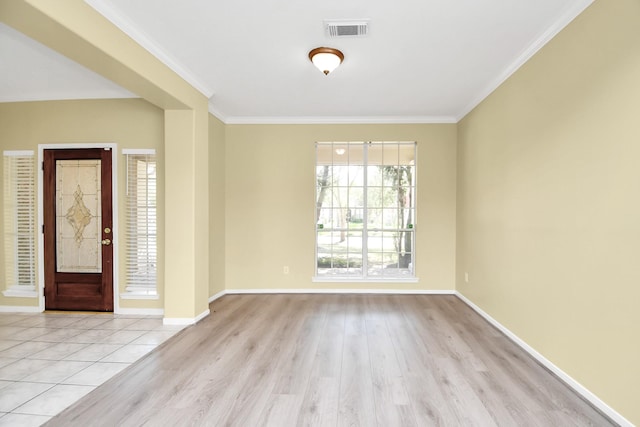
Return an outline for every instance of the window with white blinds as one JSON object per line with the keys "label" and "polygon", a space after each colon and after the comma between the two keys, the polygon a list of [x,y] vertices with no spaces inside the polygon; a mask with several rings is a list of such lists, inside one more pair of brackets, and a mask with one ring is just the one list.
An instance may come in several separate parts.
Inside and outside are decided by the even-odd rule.
{"label": "window with white blinds", "polygon": [[125,293],[120,295],[124,298],[157,298],[157,182],[155,150],[123,150],[126,160],[126,200],[126,286]]}
{"label": "window with white blinds", "polygon": [[5,282],[6,280],[4,296],[37,297],[35,286],[36,282],[35,221],[35,186],[34,155],[33,151],[4,151],[4,173],[3,182],[4,204]]}

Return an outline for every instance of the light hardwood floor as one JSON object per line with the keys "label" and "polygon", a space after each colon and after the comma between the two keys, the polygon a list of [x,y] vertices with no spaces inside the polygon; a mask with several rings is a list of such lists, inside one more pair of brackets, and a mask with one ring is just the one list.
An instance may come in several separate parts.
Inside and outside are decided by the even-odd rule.
{"label": "light hardwood floor", "polygon": [[449,426],[607,426],[614,425],[454,296],[310,295],[228,295],[211,304],[211,315],[196,325],[185,330],[51,420],[48,426],[201,426]]}

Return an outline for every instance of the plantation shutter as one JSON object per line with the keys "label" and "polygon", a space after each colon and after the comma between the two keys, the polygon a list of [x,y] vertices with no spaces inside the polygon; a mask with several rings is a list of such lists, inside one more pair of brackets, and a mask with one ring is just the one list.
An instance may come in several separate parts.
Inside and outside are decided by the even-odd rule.
{"label": "plantation shutter", "polygon": [[122,150],[126,157],[127,188],[126,197],[127,202],[126,211],[126,291],[124,296],[147,296],[152,297],[157,295],[157,195],[156,160],[155,150]]}
{"label": "plantation shutter", "polygon": [[5,242],[5,273],[6,287],[5,296],[35,296],[35,256],[35,192],[34,159],[33,151],[4,151],[4,220]]}

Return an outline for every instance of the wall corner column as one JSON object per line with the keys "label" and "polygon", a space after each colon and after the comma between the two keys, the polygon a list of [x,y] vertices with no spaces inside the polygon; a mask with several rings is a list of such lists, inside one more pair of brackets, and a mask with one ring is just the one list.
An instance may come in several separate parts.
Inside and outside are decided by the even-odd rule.
{"label": "wall corner column", "polygon": [[165,110],[165,298],[165,323],[184,324],[193,323],[208,314],[209,251],[208,130],[208,115],[206,107],[189,110]]}

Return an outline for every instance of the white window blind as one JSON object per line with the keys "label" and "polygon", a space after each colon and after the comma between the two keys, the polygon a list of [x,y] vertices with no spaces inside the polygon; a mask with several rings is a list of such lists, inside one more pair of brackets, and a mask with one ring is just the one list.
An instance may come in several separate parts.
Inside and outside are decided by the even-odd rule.
{"label": "white window blind", "polygon": [[34,156],[33,151],[4,151],[4,179],[3,183],[4,202],[5,270],[6,290],[2,293],[6,296],[37,296],[35,289],[36,276],[35,271],[36,258],[35,249],[35,187]]}
{"label": "white window blind", "polygon": [[126,158],[127,179],[126,236],[126,276],[127,284],[123,297],[157,297],[157,183],[155,150],[122,150]]}

